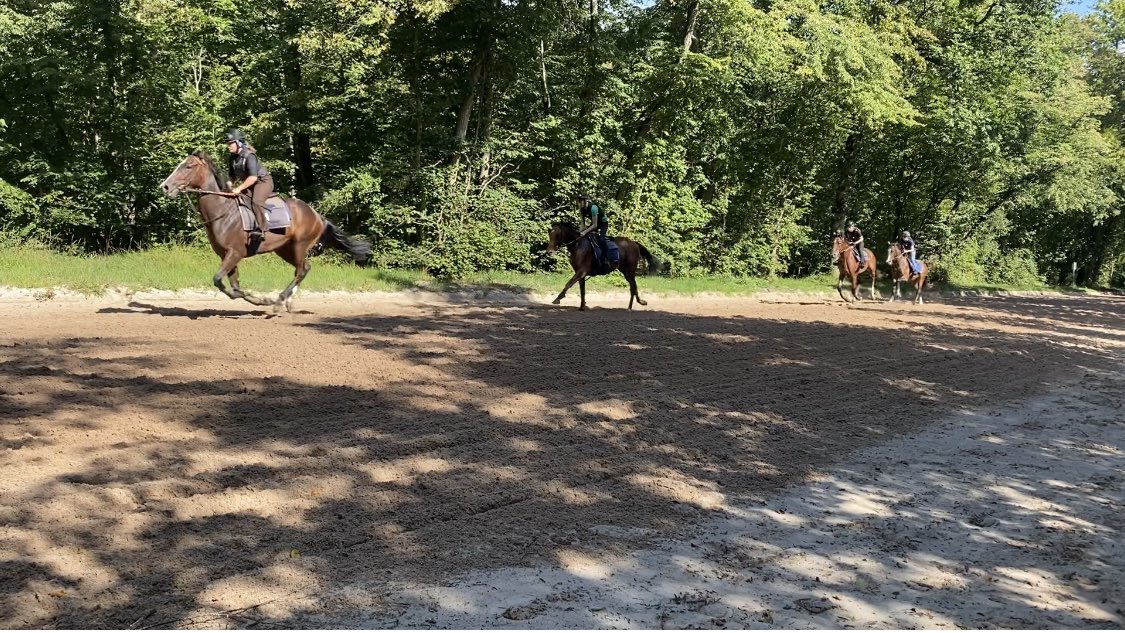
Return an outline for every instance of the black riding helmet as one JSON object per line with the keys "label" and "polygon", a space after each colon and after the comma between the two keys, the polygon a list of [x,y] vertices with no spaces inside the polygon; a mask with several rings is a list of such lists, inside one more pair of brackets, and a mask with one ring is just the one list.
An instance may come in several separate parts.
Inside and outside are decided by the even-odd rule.
{"label": "black riding helmet", "polygon": [[586,193],[582,192],[578,192],[575,196],[577,200],[588,200],[590,199],[588,195]]}
{"label": "black riding helmet", "polygon": [[910,238],[911,236],[909,231],[903,231],[901,235],[902,235],[903,238]]}
{"label": "black riding helmet", "polygon": [[237,129],[229,129],[224,135],[224,139],[226,143],[234,142],[243,143],[245,142],[245,137],[241,131]]}

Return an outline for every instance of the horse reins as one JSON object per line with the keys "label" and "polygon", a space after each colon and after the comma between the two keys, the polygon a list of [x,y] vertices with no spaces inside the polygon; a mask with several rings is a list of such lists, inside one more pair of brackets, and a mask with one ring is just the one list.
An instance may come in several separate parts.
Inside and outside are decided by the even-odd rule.
{"label": "horse reins", "polygon": [[580,236],[568,242],[562,244],[558,247],[556,247],[556,251],[560,250],[561,248],[568,247],[575,244],[587,235],[580,235]]}
{"label": "horse reins", "polygon": [[180,191],[201,194],[217,195],[230,198],[236,198],[240,195],[232,192],[204,190],[192,188],[184,188]]}
{"label": "horse reins", "polygon": [[[204,190],[193,188],[182,188],[181,191],[203,195],[217,195],[229,198],[238,198],[240,195],[230,192]],[[211,220],[203,219],[202,220],[203,225],[208,225],[229,216],[232,212],[229,211]]]}

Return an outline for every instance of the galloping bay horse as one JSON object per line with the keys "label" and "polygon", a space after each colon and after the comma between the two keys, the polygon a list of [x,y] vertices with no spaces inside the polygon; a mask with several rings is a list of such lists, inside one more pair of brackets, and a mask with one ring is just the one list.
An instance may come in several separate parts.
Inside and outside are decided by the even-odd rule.
{"label": "galloping bay horse", "polygon": [[921,292],[928,274],[928,267],[925,262],[918,260],[920,273],[912,280],[908,259],[904,254],[900,246],[896,243],[890,241],[887,256],[887,264],[891,267],[894,284],[891,301],[901,297],[899,283],[904,280],[913,285],[916,291],[914,299],[916,304],[923,304]]}
{"label": "galloping bay horse", "polygon": [[[310,249],[319,244],[334,247],[351,255],[356,263],[363,263],[369,256],[370,246],[367,242],[350,238],[304,202],[294,198],[285,200],[292,222],[282,233],[264,230],[264,240],[252,244],[243,225],[236,198],[225,184],[226,180],[212,159],[204,152],[198,151],[186,157],[160,186],[167,196],[174,197],[185,191],[198,193],[198,211],[202,217],[211,246],[221,259],[220,268],[213,278],[214,285],[231,299],[243,299],[256,305],[279,305],[284,302],[287,311],[292,309],[292,299],[312,266],[307,260]],[[294,278],[275,301],[261,299],[239,289],[238,263],[251,255],[273,252],[295,267]],[[231,290],[224,287],[223,276],[230,278]]]}
{"label": "galloping bay horse", "polygon": [[866,266],[861,268],[852,248],[847,242],[842,235],[837,235],[834,241],[832,257],[833,263],[837,265],[839,272],[837,288],[842,299],[849,301],[842,291],[842,284],[845,277],[849,278],[851,283],[852,295],[857,302],[861,300],[858,290],[859,286],[858,277],[865,272],[869,272],[871,276],[871,297],[873,301],[876,296],[877,262],[873,253],[870,249],[864,248],[864,252],[866,256]]}
{"label": "galloping bay horse", "polygon": [[[593,248],[588,238],[580,238],[580,230],[568,223],[557,223],[552,226],[549,235],[548,253],[552,253],[556,250],[565,246],[569,252],[569,258],[574,274],[553,302],[557,306],[575,282],[579,282],[581,300],[579,310],[588,310],[585,300],[585,280],[595,269],[595,258]],[[614,268],[621,271],[629,283],[630,289],[629,310],[633,307],[634,298],[641,306],[648,305],[639,296],[635,279],[638,264],[642,257],[646,260],[648,274],[659,272],[662,263],[643,246],[627,238],[618,237],[613,239],[619,250],[619,260]]]}

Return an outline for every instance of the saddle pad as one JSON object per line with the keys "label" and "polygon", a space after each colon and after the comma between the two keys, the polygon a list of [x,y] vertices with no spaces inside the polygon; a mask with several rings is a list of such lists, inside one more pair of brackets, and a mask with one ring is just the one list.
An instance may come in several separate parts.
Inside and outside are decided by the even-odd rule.
{"label": "saddle pad", "polygon": [[602,259],[597,245],[597,241],[592,238],[590,240],[596,259],[594,269],[589,276],[598,276],[608,274],[614,271],[619,263],[620,257],[619,248],[612,237],[607,236],[606,240],[608,253],[608,257]]}
{"label": "saddle pad", "polygon": [[[279,197],[275,196],[267,199],[266,206],[268,217],[269,230],[280,229],[289,227],[291,223],[291,218],[288,205]],[[253,213],[249,207],[245,205],[242,199],[239,199],[239,209],[244,231],[250,231],[254,227],[255,221]]]}

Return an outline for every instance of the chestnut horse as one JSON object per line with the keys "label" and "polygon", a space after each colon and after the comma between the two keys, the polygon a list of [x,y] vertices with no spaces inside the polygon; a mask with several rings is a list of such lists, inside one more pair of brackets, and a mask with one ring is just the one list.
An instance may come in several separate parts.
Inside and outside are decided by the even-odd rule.
{"label": "chestnut horse", "polygon": [[914,287],[916,291],[914,299],[916,304],[923,304],[921,292],[928,274],[928,267],[925,262],[917,259],[920,270],[919,274],[912,279],[909,263],[901,248],[897,243],[891,242],[889,245],[886,263],[891,267],[894,286],[891,301],[901,297],[899,283],[904,280]]}
{"label": "chestnut horse", "polygon": [[[211,246],[221,259],[220,268],[213,278],[214,285],[231,299],[243,299],[256,305],[279,305],[284,303],[287,310],[292,310],[292,299],[312,266],[307,259],[312,248],[322,244],[348,253],[359,265],[367,260],[371,249],[368,242],[350,238],[304,202],[294,198],[285,200],[291,216],[291,224],[288,228],[265,231],[263,241],[250,241],[248,231],[244,230],[235,194],[225,185],[226,180],[212,159],[204,152],[198,151],[186,157],[160,186],[167,196],[174,197],[185,191],[198,194],[198,211],[202,217]],[[238,263],[247,257],[272,251],[295,267],[294,278],[274,302],[258,298],[240,289],[238,278]],[[224,287],[223,276],[230,278],[231,290]]]}
{"label": "chestnut horse", "polygon": [[849,301],[842,291],[842,284],[845,277],[849,278],[851,283],[852,295],[857,302],[861,300],[858,290],[859,286],[858,277],[865,272],[869,272],[871,276],[871,297],[873,301],[876,297],[877,261],[872,251],[864,247],[864,252],[866,256],[866,265],[861,269],[858,259],[854,253],[854,249],[847,242],[842,235],[837,235],[833,244],[832,262],[837,265],[839,272],[837,288],[842,299]]}
{"label": "chestnut horse", "polygon": [[[568,223],[557,223],[552,226],[549,235],[548,253],[552,253],[559,248],[566,247],[569,253],[569,258],[574,274],[553,302],[557,306],[576,281],[580,284],[580,310],[588,310],[585,300],[585,280],[595,270],[595,259],[594,252],[589,236],[580,237],[580,230]],[[634,298],[642,307],[648,303],[639,297],[635,278],[638,265],[643,256],[647,264],[647,272],[650,274],[659,272],[662,263],[643,246],[627,238],[618,237],[613,239],[619,250],[619,260],[614,269],[620,270],[629,283],[630,289],[629,310],[633,307]]]}

